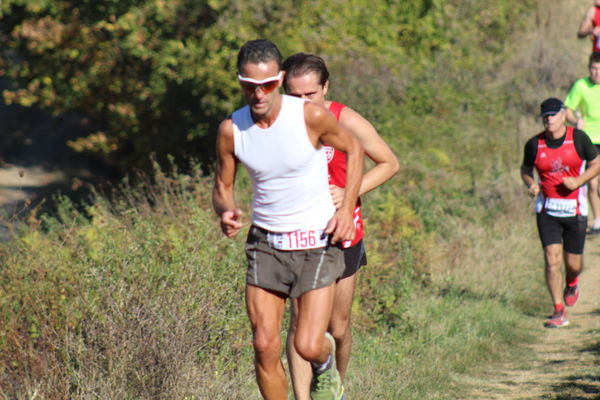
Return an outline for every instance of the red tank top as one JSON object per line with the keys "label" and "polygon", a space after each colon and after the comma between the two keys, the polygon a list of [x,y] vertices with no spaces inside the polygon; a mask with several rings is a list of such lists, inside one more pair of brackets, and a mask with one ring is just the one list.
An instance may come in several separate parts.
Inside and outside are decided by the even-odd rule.
{"label": "red tank top", "polygon": [[534,165],[538,172],[543,198],[537,200],[544,202],[539,205],[540,210],[555,216],[564,216],[587,215],[586,184],[572,191],[565,187],[562,182],[564,177],[575,177],[584,172],[586,163],[578,154],[573,141],[574,127],[567,127],[565,139],[560,147],[553,149],[548,147],[543,132],[538,135],[538,148]]}
{"label": "red tank top", "polygon": [[[595,12],[593,22],[593,27],[600,26],[600,7],[595,6]],[[593,43],[593,52],[597,52],[600,51],[600,36],[593,35],[592,37]]]}
{"label": "red tank top", "polygon": [[[345,188],[346,182],[346,154],[335,149],[329,146],[325,146],[328,164],[329,182],[330,184]],[[347,241],[342,244],[344,248],[350,247],[358,243],[364,236],[364,227],[359,198],[356,206],[354,212],[355,238],[351,241]],[[329,107],[330,111],[334,114],[339,121],[342,109],[346,107],[345,105],[332,101]]]}

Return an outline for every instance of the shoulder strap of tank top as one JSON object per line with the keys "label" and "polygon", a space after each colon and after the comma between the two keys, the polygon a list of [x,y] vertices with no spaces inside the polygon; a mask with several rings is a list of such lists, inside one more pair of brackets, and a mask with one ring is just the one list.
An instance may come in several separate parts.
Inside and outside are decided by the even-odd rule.
{"label": "shoulder strap of tank top", "polygon": [[333,101],[332,101],[329,107],[329,110],[335,115],[338,120],[339,121],[342,109],[346,107],[346,106],[340,103]]}
{"label": "shoulder strap of tank top", "polygon": [[572,126],[567,126],[567,128],[565,140],[569,139],[573,140],[574,127]]}

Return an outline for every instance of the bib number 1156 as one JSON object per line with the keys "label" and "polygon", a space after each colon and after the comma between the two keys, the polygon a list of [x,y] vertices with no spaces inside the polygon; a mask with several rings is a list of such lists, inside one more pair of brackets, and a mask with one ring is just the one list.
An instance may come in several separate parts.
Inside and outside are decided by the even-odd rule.
{"label": "bib number 1156", "polygon": [[325,247],[327,245],[328,235],[325,234],[323,230],[301,230],[297,231],[281,233],[269,232],[267,238],[270,246],[279,250],[301,250]]}

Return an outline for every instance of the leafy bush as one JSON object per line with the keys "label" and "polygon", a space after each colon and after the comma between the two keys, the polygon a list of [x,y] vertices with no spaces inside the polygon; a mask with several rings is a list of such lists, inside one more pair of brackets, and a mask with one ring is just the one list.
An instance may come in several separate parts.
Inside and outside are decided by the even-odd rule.
{"label": "leafy bush", "polygon": [[120,187],[121,194],[110,204],[99,197],[81,213],[65,200],[54,217],[43,216],[42,230],[31,230],[11,244],[4,244],[1,256],[0,285],[0,385],[6,393],[36,393],[46,399],[88,398],[93,394],[102,398],[182,398],[189,396],[221,397],[222,385],[213,385],[216,369],[220,378],[248,374],[252,364],[239,365],[234,360],[251,351],[243,302],[243,271],[245,264],[241,246],[222,238],[215,228],[212,210],[198,207],[197,202],[208,204],[208,183],[206,179],[183,177],[171,178],[157,176],[160,186]]}
{"label": "leafy bush", "polygon": [[[506,38],[519,24],[516,19],[532,2],[501,1],[493,7],[482,1],[463,2],[422,0],[416,2],[355,0],[333,3],[326,1],[297,2],[289,0],[256,3],[231,0],[209,1],[172,0],[87,1],[7,0],[0,5],[0,13],[3,17],[0,36],[5,46],[0,54],[0,75],[16,83],[15,89],[3,91],[5,103],[41,107],[55,114],[77,111],[86,115],[94,121],[87,136],[68,143],[75,151],[96,153],[125,169],[133,165],[147,165],[147,154],[154,152],[162,162],[169,153],[182,160],[191,155],[199,158],[205,167],[212,163],[216,126],[220,120],[239,105],[241,100],[234,77],[236,52],[243,41],[265,36],[278,43],[284,55],[299,51],[317,52],[329,60],[333,71],[345,72],[335,75],[342,98],[385,126],[395,127],[407,114],[436,112],[431,107],[441,105],[439,91],[441,79],[434,79],[435,84],[424,86],[424,81],[450,70],[471,74],[489,61],[490,56],[502,48]],[[346,95],[355,90],[360,98],[369,87],[380,87],[390,81],[395,83],[382,93],[371,91],[364,105]],[[408,111],[394,117],[393,110],[402,104]],[[380,72],[360,75],[361,70]],[[357,59],[362,65],[357,71]]]}

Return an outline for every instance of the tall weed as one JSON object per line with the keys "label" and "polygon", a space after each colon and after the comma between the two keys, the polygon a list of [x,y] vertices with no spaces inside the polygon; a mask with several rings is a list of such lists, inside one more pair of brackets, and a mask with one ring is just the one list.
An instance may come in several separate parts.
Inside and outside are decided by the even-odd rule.
{"label": "tall weed", "polygon": [[82,212],[76,210],[66,201],[62,202],[54,217],[44,217],[43,230],[33,229],[16,241],[5,245],[0,272],[0,314],[3,319],[0,330],[0,386],[6,395],[20,397],[35,393],[45,399],[99,398],[164,399],[185,398],[222,398],[225,389],[234,399],[237,388],[224,388],[220,381],[249,374],[250,363],[238,364],[235,360],[249,351],[248,330],[243,306],[243,255],[237,243],[222,238],[216,230],[211,210],[197,205],[207,205],[210,183],[205,178],[159,175],[155,185],[135,189],[124,185],[119,188],[120,194],[110,203],[99,197]]}

